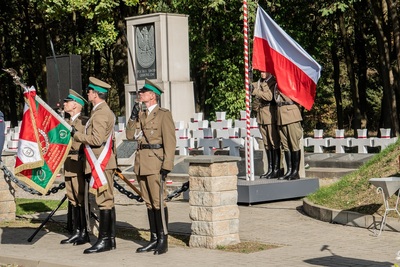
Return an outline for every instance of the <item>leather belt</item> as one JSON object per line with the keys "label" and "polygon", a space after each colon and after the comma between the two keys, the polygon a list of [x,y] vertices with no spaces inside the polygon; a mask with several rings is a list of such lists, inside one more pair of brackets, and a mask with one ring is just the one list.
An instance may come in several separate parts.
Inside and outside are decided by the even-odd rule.
{"label": "leather belt", "polygon": [[266,104],[262,103],[260,105],[261,108],[267,106],[276,106],[276,103],[274,102],[270,102],[268,103],[264,103]]}
{"label": "leather belt", "polygon": [[100,146],[92,146],[92,145],[89,147],[94,148],[99,148],[105,145],[106,143],[107,142],[103,142]]}
{"label": "leather belt", "polygon": [[139,149],[158,149],[163,148],[163,145],[161,144],[140,144],[139,147]]}
{"label": "leather belt", "polygon": [[292,105],[296,103],[293,102],[280,102],[276,104],[279,106],[279,107],[287,105]]}

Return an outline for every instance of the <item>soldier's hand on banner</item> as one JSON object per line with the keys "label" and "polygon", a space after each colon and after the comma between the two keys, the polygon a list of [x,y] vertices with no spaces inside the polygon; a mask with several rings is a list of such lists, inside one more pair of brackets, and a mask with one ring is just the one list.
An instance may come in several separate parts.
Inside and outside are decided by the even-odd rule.
{"label": "soldier's hand on banner", "polygon": [[160,173],[163,177],[165,177],[169,174],[167,173],[170,173],[170,171],[165,169],[161,168]]}
{"label": "soldier's hand on banner", "polygon": [[78,131],[77,130],[73,125],[71,131],[71,135],[73,138],[74,134]]}
{"label": "soldier's hand on banner", "polygon": [[132,109],[132,113],[131,114],[130,119],[134,121],[137,120],[137,119],[139,115],[140,107],[138,102],[136,102],[133,107]]}

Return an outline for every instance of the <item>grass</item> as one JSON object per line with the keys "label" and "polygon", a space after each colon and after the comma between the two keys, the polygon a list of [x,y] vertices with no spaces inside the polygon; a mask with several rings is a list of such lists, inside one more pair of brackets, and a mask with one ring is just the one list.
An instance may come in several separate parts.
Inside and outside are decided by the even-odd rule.
{"label": "grass", "polygon": [[[399,170],[400,144],[400,138],[396,143],[389,146],[384,150],[376,155],[357,170],[345,176],[335,183],[331,185],[322,188],[306,197],[313,203],[330,208],[342,210],[354,211],[364,214],[378,214],[383,215],[385,209],[383,205],[382,195],[377,193],[377,188],[368,182],[370,178],[391,177],[400,176]],[[394,206],[397,197],[395,193],[390,199],[390,205]],[[394,216],[396,212],[390,212],[388,216]]]}
{"label": "grass", "polygon": [[[17,198],[15,199],[16,203],[16,215],[19,216],[34,214],[40,212],[48,212],[54,210],[59,205],[60,201],[54,200],[45,200],[33,199]],[[59,210],[66,210],[68,206],[68,202],[64,200],[64,203],[60,206]]]}
{"label": "grass", "polygon": [[242,242],[234,245],[224,246],[217,246],[217,250],[225,251],[230,252],[243,253],[247,254],[265,250],[281,247],[281,246],[273,244],[267,244],[251,241],[245,241],[247,242]]}

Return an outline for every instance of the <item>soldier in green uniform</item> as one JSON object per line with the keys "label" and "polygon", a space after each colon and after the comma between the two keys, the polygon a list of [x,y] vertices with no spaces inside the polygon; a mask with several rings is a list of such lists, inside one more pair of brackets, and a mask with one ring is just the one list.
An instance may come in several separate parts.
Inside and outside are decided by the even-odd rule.
{"label": "soldier in green uniform", "polygon": [[96,243],[91,247],[83,251],[85,254],[101,252],[111,250],[116,248],[115,237],[115,223],[116,219],[115,214],[113,186],[114,180],[114,172],[117,167],[114,130],[115,120],[115,116],[107,104],[108,91],[112,86],[94,77],[90,77],[87,90],[88,99],[93,105],[89,119],[86,125],[84,133],[71,131],[71,133],[76,141],[82,142],[85,146],[86,163],[85,174],[91,174],[89,185],[89,192],[95,195],[96,203],[100,210],[99,227],[99,235]]}
{"label": "soldier in green uniform", "polygon": [[277,179],[281,180],[295,180],[300,179],[299,172],[300,160],[301,154],[300,141],[303,135],[303,129],[301,124],[302,118],[300,108],[300,106],[285,95],[280,92],[278,86],[274,89],[274,97],[278,107],[278,119],[277,124],[278,124],[281,142],[284,152],[285,159],[287,168],[285,175]]}
{"label": "soldier in green uniform", "polygon": [[[73,234],[67,239],[62,240],[60,244],[70,244],[79,245],[84,244],[90,241],[87,230],[84,201],[85,187],[85,174],[84,170],[85,158],[82,143],[78,142],[73,139],[72,142],[71,149],[64,163],[66,194],[69,201],[72,207],[73,219]],[[82,115],[82,110],[87,102],[82,96],[70,88],[69,94],[64,100],[64,112],[68,113],[71,117],[66,121],[77,130],[77,132],[84,133],[88,117]]]}
{"label": "soldier in green uniform", "polygon": [[137,253],[154,251],[155,255],[166,253],[168,249],[168,244],[167,240],[168,234],[167,226],[168,222],[168,212],[165,200],[166,196],[165,183],[165,179],[167,175],[174,167],[174,158],[176,146],[175,131],[174,122],[170,111],[158,106],[158,101],[160,96],[163,92],[157,85],[146,79],[144,87],[139,92],[139,101],[145,104],[146,108],[146,112],[141,111],[138,102],[134,105],[130,119],[127,124],[126,133],[127,140],[138,140],[138,150],[135,159],[134,170],[137,176],[143,198],[146,203],[151,236],[149,243],[144,246],[137,249]]}
{"label": "soldier in green uniform", "polygon": [[261,133],[268,162],[268,171],[260,176],[260,179],[264,178],[269,179],[278,178],[280,174],[280,159],[281,155],[280,150],[280,141],[277,123],[277,106],[273,94],[274,87],[276,86],[276,80],[274,76],[267,72],[261,72],[261,78],[252,84],[253,88],[252,95],[256,103],[258,103],[256,110],[257,117],[257,122],[259,126],[260,133]]}

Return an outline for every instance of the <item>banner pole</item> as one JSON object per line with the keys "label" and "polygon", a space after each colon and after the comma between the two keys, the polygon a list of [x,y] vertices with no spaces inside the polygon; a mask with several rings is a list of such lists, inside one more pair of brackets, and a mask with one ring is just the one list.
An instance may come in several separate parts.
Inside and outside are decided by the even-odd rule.
{"label": "banner pole", "polygon": [[243,14],[244,22],[243,26],[244,34],[244,51],[245,73],[245,79],[246,101],[246,145],[245,143],[246,151],[246,181],[254,180],[254,174],[252,171],[252,164],[251,147],[250,143],[251,139],[250,130],[250,97],[249,74],[249,56],[248,33],[248,10],[247,1],[245,0],[243,2]]}

